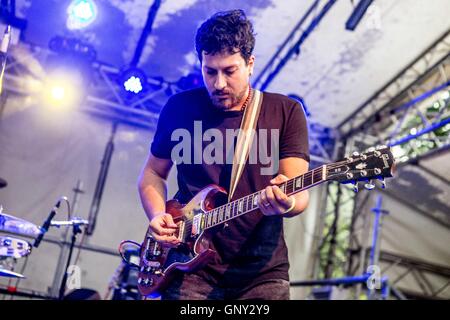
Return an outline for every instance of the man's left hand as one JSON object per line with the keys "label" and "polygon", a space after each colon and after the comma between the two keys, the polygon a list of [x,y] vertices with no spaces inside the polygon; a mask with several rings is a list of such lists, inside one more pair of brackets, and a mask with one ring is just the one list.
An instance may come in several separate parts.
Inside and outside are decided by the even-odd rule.
{"label": "man's left hand", "polygon": [[257,203],[259,208],[263,214],[269,216],[274,215],[278,215],[286,213],[288,209],[290,209],[294,203],[295,200],[292,196],[288,197],[277,185],[289,180],[286,176],[280,174],[270,181],[272,185],[267,187],[262,191]]}

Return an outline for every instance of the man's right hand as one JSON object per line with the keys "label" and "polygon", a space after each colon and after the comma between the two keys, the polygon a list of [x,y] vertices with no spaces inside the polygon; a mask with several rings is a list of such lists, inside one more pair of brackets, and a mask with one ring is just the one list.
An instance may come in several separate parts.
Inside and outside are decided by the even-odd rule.
{"label": "man's right hand", "polygon": [[154,239],[164,245],[172,247],[176,247],[180,242],[179,240],[174,234],[178,228],[176,224],[175,224],[171,215],[167,213],[161,213],[152,218],[150,222],[151,235],[155,238]]}

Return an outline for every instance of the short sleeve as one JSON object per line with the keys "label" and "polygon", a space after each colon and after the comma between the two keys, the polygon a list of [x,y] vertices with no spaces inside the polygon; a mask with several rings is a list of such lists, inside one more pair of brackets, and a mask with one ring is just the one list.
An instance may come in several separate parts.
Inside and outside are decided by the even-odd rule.
{"label": "short sleeve", "polygon": [[176,105],[173,98],[170,98],[166,104],[162,109],[159,117],[156,131],[153,140],[151,144],[151,153],[156,157],[166,159],[171,159],[171,153],[174,143],[171,139],[172,132],[174,128],[173,125],[177,117],[174,116],[175,110]]}
{"label": "short sleeve", "polygon": [[280,159],[291,157],[297,157],[302,158],[308,162],[310,162],[308,134],[308,126],[304,110],[297,101],[295,104],[291,105],[288,112],[287,119],[283,127],[282,135],[280,141]]}

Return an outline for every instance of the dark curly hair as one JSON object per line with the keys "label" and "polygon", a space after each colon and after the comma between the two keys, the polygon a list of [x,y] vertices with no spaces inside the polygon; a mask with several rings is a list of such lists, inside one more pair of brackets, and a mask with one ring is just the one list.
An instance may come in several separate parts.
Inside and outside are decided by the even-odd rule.
{"label": "dark curly hair", "polygon": [[247,64],[253,51],[255,43],[255,36],[253,32],[253,27],[251,23],[247,18],[243,10],[231,10],[216,13],[202,24],[197,31],[196,38],[196,49],[200,63],[202,60],[202,52],[205,51],[205,54],[215,54],[221,52],[225,52],[232,54],[239,52]]}

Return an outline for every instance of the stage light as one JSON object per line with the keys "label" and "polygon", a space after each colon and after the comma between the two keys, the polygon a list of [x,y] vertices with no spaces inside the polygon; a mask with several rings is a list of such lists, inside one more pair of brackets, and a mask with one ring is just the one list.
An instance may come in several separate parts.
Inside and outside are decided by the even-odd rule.
{"label": "stage light", "polygon": [[130,67],[121,72],[119,79],[122,87],[128,95],[129,94],[136,95],[144,91],[147,87],[147,78],[145,74],[142,70],[135,67]]}
{"label": "stage light", "polygon": [[136,93],[136,94],[142,91],[143,87],[141,81],[139,77],[131,76],[129,79],[124,82],[124,87],[126,91],[128,91]]}
{"label": "stage light", "polygon": [[97,8],[94,2],[90,0],[73,0],[67,10],[68,15],[67,24],[67,28],[72,30],[75,29],[80,29],[84,28],[88,26],[96,19],[97,13]]}
{"label": "stage light", "polygon": [[58,70],[48,74],[45,84],[43,93],[44,95],[44,101],[45,105],[52,107],[64,108],[73,107],[80,103],[83,90],[81,75],[71,70]]}
{"label": "stage light", "polygon": [[76,38],[70,37],[54,36],[49,42],[49,48],[54,52],[60,55],[70,56],[72,58],[82,59],[88,62],[93,62],[96,58],[97,53],[93,46],[80,40]]}
{"label": "stage light", "polygon": [[63,100],[65,96],[65,92],[67,90],[62,86],[58,85],[52,88],[51,89],[51,97],[56,101],[61,101]]}

